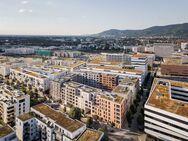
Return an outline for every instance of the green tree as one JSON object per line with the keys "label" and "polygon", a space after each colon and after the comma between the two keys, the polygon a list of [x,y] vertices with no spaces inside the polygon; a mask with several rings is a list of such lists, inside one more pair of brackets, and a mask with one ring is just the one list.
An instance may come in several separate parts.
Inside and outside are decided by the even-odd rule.
{"label": "green tree", "polygon": [[151,71],[152,68],[149,64],[147,69],[149,70],[147,71]]}
{"label": "green tree", "polygon": [[99,128],[98,131],[100,131],[104,133],[104,135],[102,139],[102,141],[109,141],[108,135],[107,132],[107,128],[106,127],[104,128]]}
{"label": "green tree", "polygon": [[80,109],[76,107],[72,107],[70,110],[69,115],[71,118],[80,120],[81,116],[81,110]]}
{"label": "green tree", "polygon": [[129,111],[126,113],[126,117],[128,124],[129,128],[130,127],[132,122],[132,115],[131,111]]}
{"label": "green tree", "polygon": [[93,122],[92,118],[90,117],[88,118],[86,123],[87,127],[91,127],[91,126]]}
{"label": "green tree", "polygon": [[144,116],[141,114],[139,114],[138,118],[137,116],[137,121],[138,125],[143,125],[144,123]]}
{"label": "green tree", "polygon": [[136,107],[133,105],[130,106],[131,113],[135,114],[136,112]]}

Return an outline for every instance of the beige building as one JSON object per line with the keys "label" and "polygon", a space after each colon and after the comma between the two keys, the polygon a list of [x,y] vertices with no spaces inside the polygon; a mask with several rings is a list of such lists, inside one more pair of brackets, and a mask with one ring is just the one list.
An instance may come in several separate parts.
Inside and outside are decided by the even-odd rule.
{"label": "beige building", "polygon": [[11,124],[11,125],[14,124],[16,116],[18,116],[25,113],[28,113],[30,109],[30,96],[25,94],[18,90],[16,90],[8,85],[2,84],[0,87],[0,113],[2,120],[3,118],[4,123]]}
{"label": "beige building", "polygon": [[92,116],[96,115],[101,119],[106,122],[110,123],[114,123],[116,127],[121,128],[125,125],[126,117],[126,113],[135,98],[137,92],[139,88],[139,80],[136,78],[126,78],[117,86],[110,92],[99,89],[82,84],[75,82],[72,81],[64,83],[62,88],[62,92],[61,99],[65,106],[66,105],[72,105],[79,108],[84,110],[84,111]]}

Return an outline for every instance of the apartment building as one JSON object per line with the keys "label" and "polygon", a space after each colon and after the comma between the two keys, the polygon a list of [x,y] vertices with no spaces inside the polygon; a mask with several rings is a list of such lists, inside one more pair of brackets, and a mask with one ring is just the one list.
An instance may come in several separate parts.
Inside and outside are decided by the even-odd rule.
{"label": "apartment building", "polygon": [[123,54],[118,53],[120,54],[115,54],[114,52],[113,54],[107,53],[109,54],[105,54],[106,60],[106,62],[118,62],[129,63],[131,61],[131,57],[127,54],[121,53]]}
{"label": "apartment building", "polygon": [[49,89],[50,87],[50,81],[61,77],[66,75],[67,73],[67,71],[63,71],[62,69],[53,68],[49,66],[31,66],[26,67],[22,67],[12,68],[10,70],[10,74],[9,78],[18,80],[19,81],[22,83],[33,86],[34,87],[41,91],[45,91]]}
{"label": "apartment building", "polygon": [[145,119],[144,127],[145,125],[145,132],[150,135],[160,140],[178,141],[187,140],[188,138],[188,87],[188,83],[163,79],[155,78],[151,89],[150,95],[145,105],[145,110],[144,112],[145,116],[144,121]]}
{"label": "apartment building", "polygon": [[126,102],[125,98],[117,95],[113,95],[109,93],[110,94],[101,95],[97,95],[96,98],[96,103],[92,108],[91,116],[96,116],[103,121],[107,123],[111,123],[115,124],[115,127],[120,128],[124,127],[126,122],[126,118],[125,116],[128,109],[127,110]]}
{"label": "apartment building", "polygon": [[53,56],[55,56],[67,58],[75,58],[80,56],[81,54],[81,52],[77,51],[54,51],[53,54]]}
{"label": "apartment building", "polygon": [[188,76],[188,60],[187,62],[188,58],[186,56],[184,60],[184,57],[170,57],[168,58],[164,58],[164,62],[161,65],[161,74],[164,75],[182,76]]}
{"label": "apartment building", "polygon": [[12,55],[25,55],[34,54],[35,50],[36,49],[28,48],[11,48],[9,49],[5,49],[5,54]]}
{"label": "apartment building", "polygon": [[146,74],[148,71],[148,59],[146,55],[139,54],[135,54],[131,56],[131,65],[135,67],[135,70],[143,70]]}
{"label": "apartment building", "polygon": [[[31,108],[31,113],[22,115],[17,117],[16,122],[16,134],[19,140],[22,141],[26,141],[28,140],[33,141],[35,140],[50,141],[54,140],[59,141],[74,141],[78,140],[78,137],[82,138],[82,133],[84,136],[84,132],[87,131],[86,125],[80,122],[81,121],[74,120],[70,118],[66,115],[60,112],[56,111],[47,105],[45,104],[40,104]],[[94,131],[93,135],[98,135],[97,139],[101,139],[103,135],[101,132],[100,134],[96,131]]]}
{"label": "apartment building", "polygon": [[18,141],[15,133],[13,129],[9,126],[5,124],[1,123],[0,124],[0,141]]}
{"label": "apartment building", "polygon": [[84,110],[86,113],[90,113],[91,117],[96,115],[101,119],[106,122],[110,123],[114,123],[117,128],[122,128],[125,124],[126,117],[125,116],[127,111],[135,98],[137,91],[138,93],[139,85],[139,80],[136,78],[126,78],[117,86],[110,92],[99,89],[75,82],[72,81],[64,83],[62,89],[62,103],[64,103],[64,105],[72,105],[79,108]]}
{"label": "apartment building", "polygon": [[65,70],[74,71],[80,68],[81,67],[82,67],[86,65],[86,62],[82,61],[78,59],[72,58],[58,58],[54,57],[50,59],[45,61],[47,64],[51,65],[55,68]]}
{"label": "apartment building", "polygon": [[87,85],[97,88],[103,89],[110,90],[114,89],[118,84],[119,78],[118,80],[118,75],[108,74],[92,72],[84,72],[78,71],[80,72],[75,72],[75,74],[78,74],[74,77],[74,81]]}
{"label": "apartment building", "polygon": [[61,99],[61,90],[63,83],[67,82],[68,81],[69,81],[75,77],[75,75],[73,74],[67,74],[67,75],[60,78],[54,79],[56,80],[51,81],[50,88],[50,96],[51,96],[53,100],[58,101],[62,100]]}
{"label": "apartment building", "polygon": [[153,44],[155,55],[158,57],[168,57],[172,55],[173,52],[174,54],[175,45],[174,44],[166,43],[156,43],[154,44]]}
{"label": "apartment building", "polygon": [[139,80],[139,84],[141,87],[145,79],[146,75],[144,72],[145,71],[138,70],[128,69],[116,68],[101,66],[97,66],[95,67],[91,67],[93,68],[87,67],[82,68],[78,71],[83,72],[97,73],[112,75],[117,75],[118,77],[118,81],[120,81],[127,77],[134,78],[138,78]]}
{"label": "apartment building", "polygon": [[0,86],[0,113],[1,117],[4,122],[4,123],[13,125],[15,121],[15,117],[25,113],[28,113],[30,109],[30,96],[25,94],[18,90],[16,90],[8,85],[2,84]]}

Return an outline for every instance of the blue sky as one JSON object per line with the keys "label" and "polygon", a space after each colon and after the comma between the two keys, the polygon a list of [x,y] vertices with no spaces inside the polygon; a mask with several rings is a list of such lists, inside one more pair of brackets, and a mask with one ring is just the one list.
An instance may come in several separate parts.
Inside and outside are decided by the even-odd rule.
{"label": "blue sky", "polygon": [[163,25],[188,22],[188,0],[1,0],[0,5],[0,34],[10,34],[33,35],[77,35],[97,33],[109,29],[140,29],[148,27],[155,25]]}

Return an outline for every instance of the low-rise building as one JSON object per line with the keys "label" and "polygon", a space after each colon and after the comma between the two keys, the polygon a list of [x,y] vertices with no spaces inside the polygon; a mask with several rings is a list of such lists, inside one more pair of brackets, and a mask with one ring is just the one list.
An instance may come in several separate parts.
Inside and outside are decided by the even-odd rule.
{"label": "low-rise building", "polygon": [[5,54],[12,55],[25,55],[34,54],[35,50],[36,49],[28,48],[11,48],[9,49],[5,49]]}
{"label": "low-rise building", "polygon": [[25,113],[28,113],[30,109],[30,96],[25,94],[24,93],[9,86],[4,84],[1,84],[0,89],[0,113],[2,120],[3,118],[4,123],[11,124],[11,125],[14,124],[16,116],[18,116]]}
{"label": "low-rise building", "polygon": [[187,140],[188,138],[188,87],[188,83],[163,79],[155,78],[150,92],[150,95],[145,105],[145,109],[144,112],[145,116],[144,118],[145,122],[144,124],[145,128],[144,131],[148,134],[160,140],[165,140],[178,141]]}
{"label": "low-rise building", "polygon": [[188,60],[187,56],[185,60],[183,57],[168,57],[170,58],[166,58],[162,59],[165,61],[161,64],[161,74],[163,75],[167,75],[182,76],[188,76]]}

